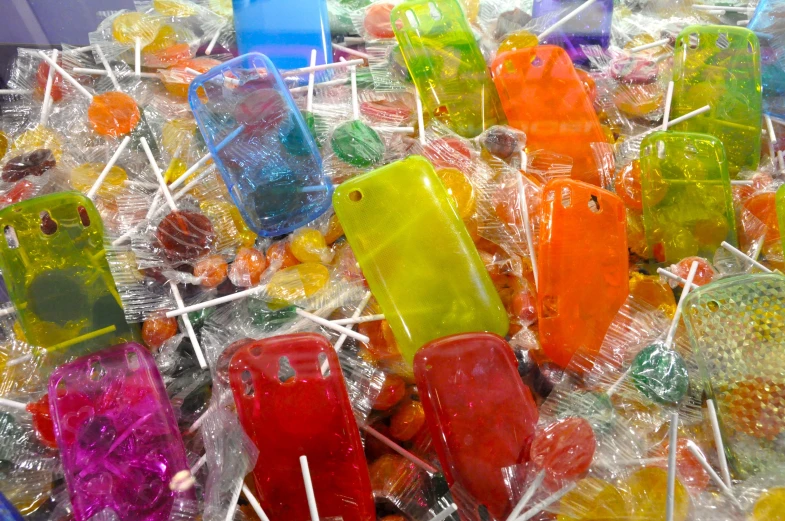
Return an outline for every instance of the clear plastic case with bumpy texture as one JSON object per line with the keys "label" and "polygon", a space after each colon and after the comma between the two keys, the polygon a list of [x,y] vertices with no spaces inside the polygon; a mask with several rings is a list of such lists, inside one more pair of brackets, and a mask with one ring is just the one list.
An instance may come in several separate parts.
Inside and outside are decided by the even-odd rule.
{"label": "clear plastic case with bumpy texture", "polygon": [[[568,53],[573,62],[583,64],[588,61],[581,46],[599,46],[604,49],[608,48],[610,42],[614,0],[600,0],[593,3],[590,7],[573,18],[546,38],[543,43],[556,45],[565,49]],[[532,11],[532,18],[538,18],[551,14],[558,17],[554,19],[552,23],[584,4],[586,0],[533,0]]]}

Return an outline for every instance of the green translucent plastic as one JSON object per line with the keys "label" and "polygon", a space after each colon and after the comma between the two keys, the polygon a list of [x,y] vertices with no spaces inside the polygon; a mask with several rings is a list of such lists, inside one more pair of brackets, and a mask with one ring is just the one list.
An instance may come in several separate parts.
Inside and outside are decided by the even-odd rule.
{"label": "green translucent plastic", "polygon": [[781,241],[783,250],[783,255],[785,255],[785,185],[783,185],[776,191],[776,208]]}
{"label": "green translucent plastic", "polygon": [[710,134],[720,139],[725,146],[730,174],[733,178],[743,169],[756,169],[760,159],[762,103],[760,48],[757,36],[749,29],[725,26],[689,26],[680,33],[676,41],[673,71],[674,87],[671,120],[707,105],[711,107],[708,112],[676,125],[674,129]]}
{"label": "green translucent plastic", "polygon": [[443,122],[453,131],[464,137],[473,138],[489,127],[506,121],[502,107],[484,58],[460,6],[456,0],[418,0],[399,4],[391,11],[391,21],[404,61],[422,99],[423,110],[431,116]]}
{"label": "green translucent plastic", "polygon": [[782,398],[785,390],[785,277],[778,274],[756,274],[725,278],[690,292],[684,304],[684,320],[708,396],[715,401],[725,447],[736,478],[745,479],[751,475],[779,471],[785,466],[785,454],[780,441],[785,433],[785,417],[782,410]]}
{"label": "green translucent plastic", "polygon": [[[92,201],[77,191],[42,196],[12,205],[0,211],[0,226],[4,232],[4,238],[0,239],[0,267],[26,341],[33,345],[47,349],[46,364],[50,369],[72,357],[121,343],[139,340],[137,328],[128,326],[104,251],[102,220]],[[47,236],[42,229],[42,215],[45,211],[56,224],[56,232]],[[14,247],[14,234],[19,247]]]}
{"label": "green translucent plastic", "polygon": [[657,258],[668,263],[675,263],[686,257],[695,255],[713,259],[714,253],[724,240],[735,246],[737,241],[734,209],[732,205],[732,194],[723,145],[717,138],[710,135],[669,131],[652,133],[642,141],[640,160],[644,226],[647,242]]}
{"label": "green translucent plastic", "polygon": [[389,323],[404,359],[411,363],[417,350],[431,340],[458,333],[488,331],[504,336],[509,326],[505,309],[464,224],[450,202],[449,195],[429,162],[421,156],[413,156],[342,183],[333,196],[334,207],[349,242],[371,290]]}

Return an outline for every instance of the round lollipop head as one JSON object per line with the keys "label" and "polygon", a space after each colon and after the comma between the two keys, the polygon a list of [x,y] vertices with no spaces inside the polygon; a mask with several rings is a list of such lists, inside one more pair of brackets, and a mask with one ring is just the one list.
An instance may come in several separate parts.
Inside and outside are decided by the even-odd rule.
{"label": "round lollipop head", "polygon": [[163,247],[166,257],[172,261],[186,261],[193,260],[204,255],[209,252],[215,240],[215,233],[209,219],[199,213],[188,211],[173,211],[162,220],[157,229],[156,234],[159,244]]}
{"label": "round lollipop head", "polygon": [[367,167],[378,163],[384,157],[385,146],[377,132],[364,123],[358,120],[353,120],[339,125],[332,134],[331,143],[333,150],[342,161],[357,167]]}
{"label": "round lollipop head", "polygon": [[785,487],[774,487],[763,493],[754,504],[750,521],[785,521]]}
{"label": "round lollipop head", "polygon": [[558,521],[589,521],[621,519],[628,519],[631,514],[627,498],[619,489],[604,480],[588,477],[577,482],[576,487],[562,498],[559,504]]}
{"label": "round lollipop head", "polygon": [[562,482],[575,480],[587,471],[592,463],[596,447],[596,439],[593,429],[587,420],[577,417],[569,417],[555,421],[536,433],[530,449],[530,459],[538,468],[546,472],[546,479],[558,487]]}
{"label": "round lollipop head", "polygon": [[133,98],[121,92],[108,92],[95,95],[88,109],[88,119],[92,125],[95,132],[101,135],[115,138],[129,133],[135,129],[141,118],[140,110]]}
{"label": "round lollipop head", "polygon": [[653,344],[640,351],[636,356],[632,364],[630,376],[636,388],[647,398],[663,405],[675,404],[681,401],[687,393],[689,386],[689,378],[686,364],[683,358],[675,351],[671,349],[666,349],[662,344]]}
{"label": "round lollipop head", "polygon": [[[667,496],[667,470],[653,467],[646,467],[638,470],[631,475],[627,482],[628,488],[631,495],[633,515],[630,519],[645,520],[665,519]],[[676,478],[674,497],[674,521],[686,521],[690,508],[690,497],[688,491],[680,481]]]}

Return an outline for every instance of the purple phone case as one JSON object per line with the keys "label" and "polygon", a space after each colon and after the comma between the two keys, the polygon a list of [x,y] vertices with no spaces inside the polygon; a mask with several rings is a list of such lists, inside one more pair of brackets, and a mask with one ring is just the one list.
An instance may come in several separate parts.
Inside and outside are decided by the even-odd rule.
{"label": "purple phone case", "polygon": [[113,510],[121,521],[168,521],[176,493],[168,487],[172,478],[179,471],[188,469],[184,446],[164,384],[151,355],[144,347],[136,343],[125,343],[96,352],[59,367],[52,374],[49,381],[50,410],[76,521],[84,521],[106,509]]}
{"label": "purple phone case", "polygon": [[[548,36],[542,43],[560,46],[566,50],[575,64],[584,64],[589,61],[581,48],[581,45],[601,47],[607,49],[610,42],[611,28],[613,9],[613,0],[597,0],[594,4]],[[556,12],[564,13],[556,19],[552,20],[548,25],[552,24],[583,4],[586,0],[534,0],[532,11],[534,19]]]}

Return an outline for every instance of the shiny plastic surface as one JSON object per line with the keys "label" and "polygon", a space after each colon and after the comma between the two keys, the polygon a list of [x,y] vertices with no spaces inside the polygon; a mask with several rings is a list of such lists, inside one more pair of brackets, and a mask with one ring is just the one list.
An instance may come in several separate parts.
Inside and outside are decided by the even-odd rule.
{"label": "shiny plastic surface", "polygon": [[166,390],[153,358],[147,349],[135,342],[104,349],[61,366],[52,373],[49,383],[49,404],[75,519],[84,521],[107,509],[114,511],[120,521],[168,521],[176,494],[168,485],[177,472],[188,469],[184,446]]}
{"label": "shiny plastic surface", "polygon": [[643,140],[640,155],[643,219],[647,242],[659,262],[676,263],[685,257],[698,256],[711,259],[723,240],[737,245],[735,218],[730,182],[724,148],[719,139],[711,135],[669,131],[652,133]]}
{"label": "shiny plastic surface", "polygon": [[251,53],[227,62],[194,79],[189,89],[189,101],[200,130],[233,200],[250,228],[259,235],[274,236],[290,232],[316,218],[329,207],[332,185],[322,171],[322,164],[315,143],[301,114],[279,74],[268,58],[261,54]]}
{"label": "shiny plastic surface", "polygon": [[334,195],[334,208],[363,273],[393,332],[400,351],[406,361],[411,362],[417,350],[429,341],[456,333],[487,331],[502,335],[508,332],[508,319],[504,307],[464,224],[456,212],[448,194],[429,162],[421,156],[412,156],[341,184]]}
{"label": "shiny plastic surface", "polygon": [[453,131],[464,137],[473,138],[491,126],[505,123],[504,115],[484,58],[459,3],[455,0],[417,0],[399,4],[391,12],[392,26],[408,69],[423,103],[423,110],[444,123]]}
{"label": "shiny plastic surface", "polygon": [[312,49],[317,49],[317,64],[332,63],[332,52],[330,26],[326,0],[233,0],[234,15],[233,19],[236,32],[239,54],[257,52],[266,55],[279,69],[293,69],[307,67],[310,63],[310,54]]}
{"label": "shiny plastic surface", "polygon": [[745,27],[708,26],[689,26],[680,33],[676,41],[673,74],[674,88],[671,120],[707,105],[711,107],[709,111],[677,125],[674,130],[703,133],[717,137],[724,144],[730,176],[734,179],[741,169],[755,169],[759,164],[761,141],[761,125],[762,105],[760,51],[758,37]]}
{"label": "shiny plastic surface", "polygon": [[241,424],[260,452],[253,474],[260,504],[272,521],[306,521],[311,520],[299,460],[300,455],[307,456],[320,516],[327,518],[339,517],[346,521],[374,521],[375,510],[368,470],[359,433],[352,410],[335,350],[323,336],[312,333],[299,333],[268,338],[248,343],[239,348],[230,361],[229,377]]}
{"label": "shiny plastic surface", "polygon": [[592,185],[567,179],[558,179],[549,182],[544,188],[538,253],[539,273],[538,310],[540,339],[544,352],[561,367],[565,367],[578,349],[589,360],[598,352],[608,327],[628,295],[628,259],[625,210],[623,202],[616,195]]}
{"label": "shiny plastic surface", "polygon": [[[581,47],[582,45],[597,46],[607,49],[610,42],[610,35],[613,12],[613,0],[598,0],[590,7],[572,19],[545,39],[543,43],[556,45],[565,49],[573,61],[577,63],[584,63],[587,59]],[[533,18],[538,18],[551,13],[561,13],[565,15],[582,5],[586,0],[533,0],[532,13]]]}
{"label": "shiny plastic surface", "polygon": [[720,280],[691,292],[684,304],[684,320],[707,393],[714,399],[729,462],[739,478],[780,469],[785,465],[785,456],[779,442],[785,430],[785,417],[782,413],[782,398],[785,393],[785,333],[783,326],[785,322],[785,278],[781,274],[761,274],[737,276]]}
{"label": "shiny plastic surface", "polygon": [[5,497],[1,492],[0,495],[0,521],[23,521],[23,518],[13,505]]}
{"label": "shiny plastic surface", "polygon": [[51,369],[66,358],[116,344],[138,339],[138,328],[127,324],[120,299],[104,252],[102,220],[91,200],[77,192],[65,192],[33,198],[0,210],[0,227],[5,235],[0,241],[0,267],[27,343],[48,349],[46,362]]}
{"label": "shiny plastic surface", "polygon": [[763,109],[765,113],[785,119],[785,24],[781,23],[785,15],[785,3],[781,0],[760,0],[747,28],[753,31],[759,37],[761,48],[761,62],[763,97]]}
{"label": "shiny plastic surface", "polygon": [[591,144],[606,142],[595,111],[583,85],[566,51],[556,46],[545,45],[499,54],[492,64],[493,77],[510,125],[525,132],[527,137],[527,151],[545,150],[569,156],[573,159],[572,178],[600,186],[600,177]]}
{"label": "shiny plastic surface", "polygon": [[785,184],[776,191],[776,209],[780,233],[780,239],[782,243],[783,255],[785,255]]}
{"label": "shiny plastic surface", "polygon": [[[526,462],[538,417],[538,412],[530,391],[523,383],[518,373],[518,363],[510,346],[499,336],[486,333],[468,333],[441,338],[426,345],[417,353],[414,363],[414,372],[425,414],[434,445],[448,483],[459,485],[486,507],[495,519],[505,519],[515,505],[509,496],[502,471],[506,467]],[[467,514],[467,518],[474,518],[474,514]]]}

